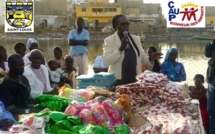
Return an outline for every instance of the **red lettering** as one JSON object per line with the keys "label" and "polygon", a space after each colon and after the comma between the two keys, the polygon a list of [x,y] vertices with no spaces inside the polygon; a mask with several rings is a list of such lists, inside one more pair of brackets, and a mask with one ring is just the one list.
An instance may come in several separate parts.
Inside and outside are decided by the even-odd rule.
{"label": "red lettering", "polygon": [[188,23],[182,23],[172,22],[171,20],[170,25],[172,25],[184,27],[189,27],[191,25]]}

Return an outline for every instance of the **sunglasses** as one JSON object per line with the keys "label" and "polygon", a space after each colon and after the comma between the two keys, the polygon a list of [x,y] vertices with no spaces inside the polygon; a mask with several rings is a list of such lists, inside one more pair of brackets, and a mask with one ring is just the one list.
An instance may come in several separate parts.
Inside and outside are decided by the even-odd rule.
{"label": "sunglasses", "polygon": [[128,22],[124,22],[126,23],[122,23],[118,24],[121,26],[125,26],[125,25],[129,26],[131,24]]}

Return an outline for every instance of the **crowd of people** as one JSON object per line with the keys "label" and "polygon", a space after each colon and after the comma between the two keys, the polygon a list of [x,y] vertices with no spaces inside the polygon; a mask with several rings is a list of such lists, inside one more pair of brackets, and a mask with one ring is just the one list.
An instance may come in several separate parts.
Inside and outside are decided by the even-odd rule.
{"label": "crowd of people", "polygon": [[[64,57],[60,47],[55,47],[53,50],[53,58],[47,61],[41,49],[40,48],[38,40],[32,38],[28,39],[26,44],[22,42],[16,42],[14,45],[14,53],[7,58],[7,51],[4,46],[0,46],[0,74],[1,78],[0,85],[0,104],[1,108],[0,129],[7,129],[11,124],[16,123],[17,115],[34,112],[38,112],[37,109],[34,109],[33,105],[37,103],[34,98],[39,95],[44,94],[57,94],[60,87],[66,83],[72,86],[73,83],[72,78],[73,72],[78,72],[79,75],[88,74],[88,59],[89,53],[87,47],[90,39],[89,32],[83,28],[84,22],[83,18],[78,18],[76,22],[76,29],[71,30],[68,37],[68,43],[71,47],[69,54]],[[115,33],[104,40],[103,52],[103,56],[99,56],[97,57],[93,68],[95,73],[104,72],[114,73],[116,78],[116,85],[121,85],[135,82],[137,81],[136,76],[145,70],[149,70],[158,73],[162,73],[168,76],[171,81],[177,82],[186,81],[186,72],[183,64],[177,61],[179,51],[175,48],[170,48],[166,54],[163,64],[159,60],[163,54],[158,52],[156,48],[152,46],[147,49],[147,55],[145,52],[138,36],[129,34],[129,22],[125,15],[115,15],[112,21],[112,23]],[[207,100],[210,107],[212,104],[212,99],[207,98],[207,89],[203,86],[204,80],[205,82],[203,75],[197,74],[194,78],[195,86],[190,86],[189,91],[191,98],[199,100],[202,117],[205,130],[208,130],[209,126],[209,121],[207,109]],[[214,76],[212,76],[211,85],[209,85],[212,93],[214,89]],[[210,121],[210,132],[215,129],[211,123]],[[209,114],[211,119],[215,118],[213,114]],[[212,61],[208,64],[213,65]],[[26,52],[28,48],[29,52],[27,54]]]}

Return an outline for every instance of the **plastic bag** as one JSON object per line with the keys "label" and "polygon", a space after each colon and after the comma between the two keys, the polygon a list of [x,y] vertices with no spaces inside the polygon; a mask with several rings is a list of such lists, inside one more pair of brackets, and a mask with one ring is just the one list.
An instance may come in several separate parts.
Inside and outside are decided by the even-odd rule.
{"label": "plastic bag", "polygon": [[34,116],[39,117],[44,117],[49,116],[52,121],[56,123],[57,122],[62,120],[66,118],[66,115],[64,113],[55,111],[47,111],[49,112],[39,113],[34,115]]}
{"label": "plastic bag", "polygon": [[113,103],[107,100],[105,101],[104,102],[103,100],[102,105],[107,112],[107,113],[110,118],[111,123],[112,125],[121,124],[123,123],[122,119],[122,115],[120,115],[124,113],[117,110],[119,109],[115,109],[117,108],[113,105]]}
{"label": "plastic bag", "polygon": [[40,117],[37,117],[31,116],[27,118],[23,121],[23,125],[30,127],[32,130],[38,129],[42,128],[45,124],[45,122],[44,118]]}
{"label": "plastic bag", "polygon": [[130,131],[128,126],[126,125],[120,125],[116,127],[115,134],[129,134]]}
{"label": "plastic bag", "polygon": [[96,124],[96,126],[89,124],[87,125],[82,129],[78,132],[81,134],[111,134],[111,133],[106,127],[98,126]]}
{"label": "plastic bag", "polygon": [[60,88],[59,91],[59,96],[63,97],[70,98],[69,96],[73,91],[69,85],[67,84],[66,84]]}
{"label": "plastic bag", "polygon": [[92,110],[85,108],[81,110],[79,114],[79,117],[83,119],[84,119],[85,123],[87,123],[95,125],[97,124],[97,121],[93,114]]}
{"label": "plastic bag", "polygon": [[86,106],[85,103],[81,102],[73,102],[73,103],[69,105],[66,109],[64,113],[68,115],[70,115],[77,116],[81,110],[85,108],[90,108]]}
{"label": "plastic bag", "polygon": [[43,110],[41,109],[47,108],[51,109],[53,111],[65,111],[65,109],[66,109],[68,105],[72,103],[72,100],[65,98],[55,95],[41,95],[37,97],[36,96],[36,100],[40,101],[41,103],[35,106],[37,108]]}
{"label": "plastic bag", "polygon": [[79,89],[81,90],[73,90],[73,92],[69,95],[71,99],[72,98],[74,100],[81,102],[85,102],[90,100],[93,99],[94,93],[95,92]]}
{"label": "plastic bag", "polygon": [[91,105],[91,109],[95,118],[96,118],[98,125],[102,126],[106,126],[107,119],[107,115],[106,115],[102,106],[101,103],[97,103],[99,102],[95,103]]}
{"label": "plastic bag", "polygon": [[81,90],[82,89],[78,90],[72,89],[68,87],[65,86],[61,88],[59,94],[59,96],[69,98],[73,100],[75,100],[81,102],[85,102],[90,100],[94,98],[93,97],[95,93],[93,91]]}

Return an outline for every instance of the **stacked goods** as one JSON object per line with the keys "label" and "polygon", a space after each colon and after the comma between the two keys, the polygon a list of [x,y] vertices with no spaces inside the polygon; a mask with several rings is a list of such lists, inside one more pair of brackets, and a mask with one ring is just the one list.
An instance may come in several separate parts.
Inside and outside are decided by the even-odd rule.
{"label": "stacked goods", "polygon": [[155,73],[148,71],[144,71],[144,73],[140,74],[138,77],[139,81],[138,82],[125,85],[119,86],[116,88],[115,95],[111,96],[112,99],[115,100],[120,96],[117,94],[128,94],[131,101],[132,108],[137,108],[146,105],[147,103],[154,104],[160,102],[164,100],[171,102],[180,101],[184,101],[184,99],[181,94],[181,92],[184,87],[185,86],[180,85],[168,80],[167,76],[166,76],[162,74]]}
{"label": "stacked goods", "polygon": [[[115,100],[120,97],[121,94],[127,94],[131,101],[131,105],[133,113],[129,123],[130,127],[134,127],[137,129],[134,133],[185,133],[189,134],[193,133],[194,134],[199,131],[198,120],[196,120],[198,116],[198,111],[196,107],[191,104],[191,99],[184,96],[185,86],[176,84],[168,79],[166,75],[155,73],[149,71],[145,71],[137,77],[139,81],[134,83],[129,84],[120,86],[117,87],[116,93],[109,98]],[[142,106],[144,110],[138,111]],[[148,107],[146,109],[143,107]]]}
{"label": "stacked goods", "polygon": [[106,100],[98,98],[93,100],[92,100],[85,103],[79,102],[74,102],[68,106],[66,110],[65,109],[65,114],[79,117],[83,119],[85,123],[90,124],[104,126],[109,127],[116,126],[120,124],[123,124],[123,119],[122,121],[123,114],[122,110],[115,106],[113,102],[109,100]]}
{"label": "stacked goods", "polygon": [[101,73],[97,73],[93,75],[81,75],[76,78],[78,81],[78,88],[80,89],[84,89],[88,87],[89,86],[105,87],[103,88],[111,86],[116,83],[115,75],[113,73],[99,72]]}
{"label": "stacked goods", "polygon": [[94,81],[93,75],[81,75],[76,78],[78,81],[78,88],[81,89],[85,89],[87,87],[95,84],[95,79]]}
{"label": "stacked goods", "polygon": [[147,117],[147,119],[149,122],[148,124],[144,125],[138,129],[137,129],[135,133],[152,133],[169,134],[186,134],[198,134],[198,126],[199,122],[192,120],[193,119],[189,116],[182,116],[181,114],[175,113],[168,113],[164,114],[160,114]]}
{"label": "stacked goods", "polygon": [[114,73],[100,72],[101,73],[97,73],[93,76],[95,81],[95,82],[94,86],[103,87],[108,87],[113,85],[114,83],[115,85],[115,81],[116,81]]}
{"label": "stacked goods", "polygon": [[92,91],[87,90],[83,89],[75,90],[77,89],[70,89],[72,88],[67,85],[64,85],[59,91],[59,96],[71,99],[72,100],[78,101],[81,102],[85,102],[90,100],[93,99],[95,93]]}

